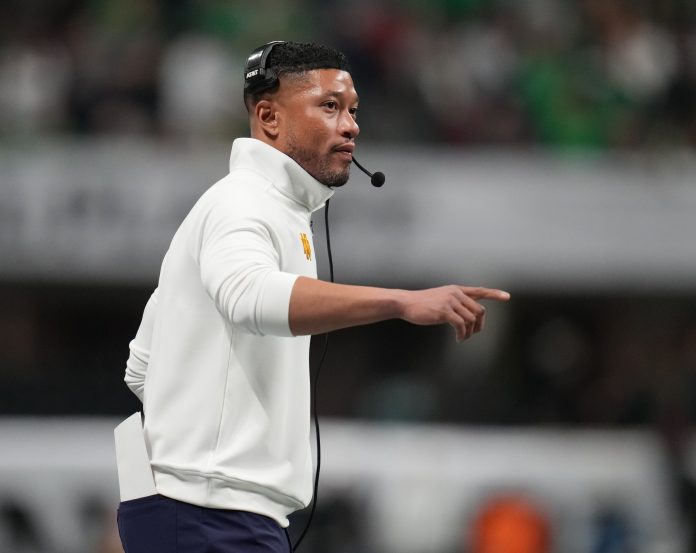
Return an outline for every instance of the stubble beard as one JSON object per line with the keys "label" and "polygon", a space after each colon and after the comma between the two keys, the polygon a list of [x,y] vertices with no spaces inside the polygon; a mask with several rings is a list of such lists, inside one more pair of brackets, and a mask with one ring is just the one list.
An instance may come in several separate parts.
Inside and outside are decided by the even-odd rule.
{"label": "stubble beard", "polygon": [[290,140],[286,154],[293,159],[306,171],[319,182],[329,187],[340,187],[346,184],[348,180],[350,172],[350,164],[343,170],[335,170],[331,168],[328,155],[322,156],[305,149],[296,146],[294,140]]}

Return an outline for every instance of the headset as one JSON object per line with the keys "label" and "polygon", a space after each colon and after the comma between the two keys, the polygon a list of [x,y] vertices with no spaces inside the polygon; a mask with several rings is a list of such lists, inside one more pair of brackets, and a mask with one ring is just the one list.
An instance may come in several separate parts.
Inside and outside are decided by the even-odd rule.
{"label": "headset", "polygon": [[[277,46],[286,43],[286,41],[271,41],[257,48],[251,53],[246,62],[244,72],[244,93],[253,94],[274,88],[278,82],[278,75],[268,64],[268,59],[273,49]],[[303,540],[311,524],[316,509],[321,463],[321,445],[319,421],[317,411],[317,397],[319,374],[328,350],[328,334],[326,332],[321,356],[315,371],[314,384],[312,394],[312,405],[316,442],[317,461],[314,481],[312,507],[306,524],[297,541],[293,545],[286,528],[285,531],[289,546],[291,551],[295,551]],[[328,213],[330,200],[327,200],[325,208],[325,223],[327,247],[330,275],[330,281],[334,283],[334,275],[333,260],[331,250]],[[371,178],[372,186],[381,187],[385,181],[385,175],[381,172],[371,173],[359,164],[353,156],[352,162],[361,170]]]}
{"label": "headset", "polygon": [[[268,59],[273,49],[279,45],[286,44],[288,41],[271,41],[257,48],[251,53],[246,62],[244,72],[244,92],[251,94],[274,88],[278,82],[278,76],[274,70],[268,66]],[[371,179],[371,184],[376,187],[380,187],[384,184],[386,179],[384,173],[378,172],[371,173],[360,164],[353,155],[352,162]]]}
{"label": "headset", "polygon": [[278,77],[275,71],[267,66],[267,60],[273,48],[281,44],[285,44],[287,41],[271,41],[255,49],[249,56],[245,65],[244,76],[244,92],[252,94],[263,90],[272,88],[278,83]]}

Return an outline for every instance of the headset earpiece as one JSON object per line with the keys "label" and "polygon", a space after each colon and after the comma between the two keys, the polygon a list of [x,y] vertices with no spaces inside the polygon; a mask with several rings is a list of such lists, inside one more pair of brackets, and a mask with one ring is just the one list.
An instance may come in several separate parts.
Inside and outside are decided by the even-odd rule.
{"label": "headset earpiece", "polygon": [[284,44],[287,41],[271,41],[253,51],[247,60],[245,65],[244,80],[244,89],[245,93],[250,93],[274,87],[278,79],[276,72],[267,67],[267,59],[274,47],[280,44]]}

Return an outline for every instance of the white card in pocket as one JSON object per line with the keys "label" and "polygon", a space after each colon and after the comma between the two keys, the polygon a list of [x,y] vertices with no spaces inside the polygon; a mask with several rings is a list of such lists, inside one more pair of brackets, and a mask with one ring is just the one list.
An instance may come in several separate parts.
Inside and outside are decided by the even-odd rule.
{"label": "white card in pocket", "polygon": [[126,501],[152,495],[157,493],[146,447],[140,412],[136,412],[116,427],[114,431],[117,466],[121,501]]}

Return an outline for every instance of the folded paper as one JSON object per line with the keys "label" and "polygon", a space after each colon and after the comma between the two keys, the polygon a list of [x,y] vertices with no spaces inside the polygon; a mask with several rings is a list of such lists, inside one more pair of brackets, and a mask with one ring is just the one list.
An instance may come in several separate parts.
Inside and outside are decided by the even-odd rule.
{"label": "folded paper", "polygon": [[114,431],[117,466],[121,501],[126,501],[157,494],[145,441],[140,412],[136,412],[116,427]]}

